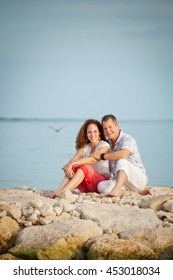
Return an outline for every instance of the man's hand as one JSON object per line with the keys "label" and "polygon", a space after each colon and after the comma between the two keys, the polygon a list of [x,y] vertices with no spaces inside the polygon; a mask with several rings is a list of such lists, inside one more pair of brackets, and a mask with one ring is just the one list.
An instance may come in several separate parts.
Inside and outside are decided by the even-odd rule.
{"label": "man's hand", "polygon": [[93,157],[98,160],[100,160],[100,158],[101,152],[97,151],[95,151],[90,155]]}

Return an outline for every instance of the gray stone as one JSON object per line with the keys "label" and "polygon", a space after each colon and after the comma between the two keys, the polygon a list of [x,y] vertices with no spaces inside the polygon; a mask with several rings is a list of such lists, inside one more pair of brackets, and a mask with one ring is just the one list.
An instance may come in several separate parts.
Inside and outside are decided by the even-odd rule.
{"label": "gray stone", "polygon": [[28,208],[27,208],[23,210],[22,211],[23,216],[25,216],[27,218],[32,215],[34,211],[33,208],[34,207],[30,207]]}
{"label": "gray stone", "polygon": [[169,200],[163,204],[163,209],[169,212],[173,212],[173,199],[171,200]]}
{"label": "gray stone", "polygon": [[82,220],[83,219],[91,220],[96,222],[105,230],[109,228],[117,227],[126,234],[126,238],[130,238],[134,234],[140,234],[147,229],[157,228],[161,223],[160,219],[156,216],[154,211],[150,209],[141,209],[137,207],[122,206],[115,204],[100,204],[90,205],[90,207],[86,207],[82,204],[76,208],[76,211],[80,212]]}
{"label": "gray stone", "polygon": [[38,199],[34,199],[31,201],[29,201],[29,205],[34,208],[41,208],[43,205],[43,201],[42,200],[37,198]]}
{"label": "gray stone", "polygon": [[44,216],[53,215],[54,213],[52,205],[48,204],[44,204],[39,210],[40,210],[42,216]]}
{"label": "gray stone", "polygon": [[59,216],[62,212],[62,208],[58,206],[55,206],[53,209],[57,216]]}
{"label": "gray stone", "polygon": [[74,194],[70,191],[66,191],[60,195],[60,198],[62,198],[66,200],[67,202],[71,203],[75,203],[78,197],[78,195]]}

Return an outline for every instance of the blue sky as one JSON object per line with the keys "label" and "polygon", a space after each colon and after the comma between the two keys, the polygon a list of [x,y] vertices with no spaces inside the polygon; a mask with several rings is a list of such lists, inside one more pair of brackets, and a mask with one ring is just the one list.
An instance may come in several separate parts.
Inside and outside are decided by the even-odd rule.
{"label": "blue sky", "polygon": [[122,119],[128,120],[135,119],[172,119],[173,89],[173,1],[163,0],[128,0],[82,1],[65,0],[61,1],[55,0],[0,0],[0,116],[9,117],[67,118],[88,118],[92,117],[100,119],[104,114],[111,113]]}

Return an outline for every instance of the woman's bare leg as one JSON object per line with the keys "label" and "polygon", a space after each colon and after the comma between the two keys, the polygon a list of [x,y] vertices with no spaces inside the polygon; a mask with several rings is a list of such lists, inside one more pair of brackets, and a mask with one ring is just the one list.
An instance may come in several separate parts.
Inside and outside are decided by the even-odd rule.
{"label": "woman's bare leg", "polygon": [[59,194],[67,190],[73,191],[71,190],[73,190],[82,182],[84,178],[84,174],[83,170],[79,168],[76,172],[73,178],[70,180],[69,181],[60,191],[58,189],[58,194]]}
{"label": "woman's bare leg", "polygon": [[50,198],[54,198],[59,196],[60,193],[58,192],[61,192],[66,185],[68,184],[71,179],[70,179],[66,177],[65,176],[57,191],[50,196]]}

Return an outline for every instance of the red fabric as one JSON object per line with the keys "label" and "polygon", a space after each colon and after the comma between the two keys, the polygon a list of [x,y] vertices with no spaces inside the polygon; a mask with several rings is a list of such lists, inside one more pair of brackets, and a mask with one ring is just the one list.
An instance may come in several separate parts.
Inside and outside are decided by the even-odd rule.
{"label": "red fabric", "polygon": [[109,179],[100,174],[91,166],[86,164],[87,165],[83,165],[76,167],[74,167],[73,170],[75,172],[79,169],[81,169],[84,173],[84,179],[79,185],[77,188],[82,192],[94,192],[98,193],[97,186],[99,182]]}

